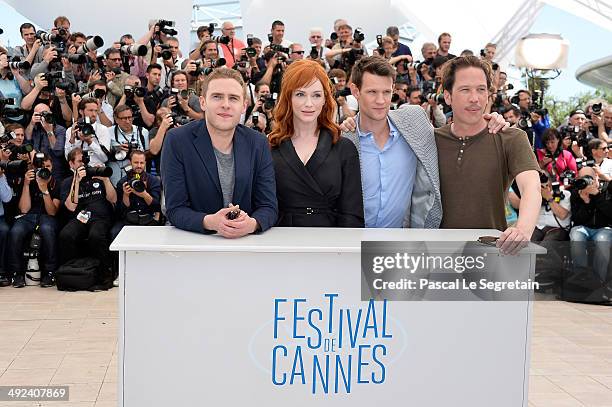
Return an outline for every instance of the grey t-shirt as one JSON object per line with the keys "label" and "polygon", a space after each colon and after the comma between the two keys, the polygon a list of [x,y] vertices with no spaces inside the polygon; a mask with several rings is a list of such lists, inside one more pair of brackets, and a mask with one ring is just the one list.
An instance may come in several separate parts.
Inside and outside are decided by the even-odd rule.
{"label": "grey t-shirt", "polygon": [[232,203],[235,178],[234,165],[234,161],[233,150],[229,154],[225,154],[213,147],[217,163],[219,178],[223,196],[224,207],[228,207],[229,204]]}

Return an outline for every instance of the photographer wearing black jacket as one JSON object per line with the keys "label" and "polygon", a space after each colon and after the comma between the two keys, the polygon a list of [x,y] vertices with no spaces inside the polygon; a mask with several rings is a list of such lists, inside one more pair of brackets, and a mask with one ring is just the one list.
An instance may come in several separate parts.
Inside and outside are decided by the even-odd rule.
{"label": "photographer wearing black jacket", "polygon": [[596,242],[593,267],[603,282],[607,282],[608,265],[610,258],[610,246],[612,242],[612,183],[600,183],[597,175],[591,167],[584,167],[578,171],[579,178],[575,180],[571,198],[571,209],[574,225],[570,232],[570,239],[572,243],[572,258],[575,266],[587,267],[586,242],[590,241]]}
{"label": "photographer wearing black jacket", "polygon": [[145,152],[140,150],[133,150],[130,156],[130,168],[126,168],[126,175],[118,181],[116,188],[117,192],[117,212],[119,216],[119,220],[115,223],[111,231],[111,242],[116,237],[125,225],[136,225],[153,226],[159,224],[161,208],[160,204],[161,196],[161,183],[158,177],[152,175],[146,172],[147,165]]}
{"label": "photographer wearing black jacket", "polygon": [[[97,258],[100,262],[98,282],[103,285],[113,283],[109,273],[110,259],[109,246],[110,242],[109,235],[112,220],[113,210],[117,197],[115,189],[109,179],[110,173],[109,169],[104,167],[89,167],[89,156],[83,156],[83,151],[77,147],[68,154],[69,165],[73,172],[73,177],[64,180],[61,190],[61,200],[69,211],[71,218],[60,233],[59,238],[61,250],[61,264],[80,256],[88,255]],[[79,251],[85,238],[88,239],[87,252]]]}
{"label": "photographer wearing black jacket", "polygon": [[34,156],[32,165],[25,175],[23,185],[18,200],[19,215],[15,216],[15,222],[9,233],[9,252],[7,261],[9,274],[13,276],[13,287],[20,288],[25,286],[25,271],[24,253],[29,243],[30,258],[36,258],[38,253],[32,253],[40,249],[42,263],[41,280],[41,287],[49,287],[53,285],[53,276],[57,268],[57,234],[58,226],[56,218],[60,205],[60,186],[52,175],[53,167],[51,157],[44,153],[38,153]]}

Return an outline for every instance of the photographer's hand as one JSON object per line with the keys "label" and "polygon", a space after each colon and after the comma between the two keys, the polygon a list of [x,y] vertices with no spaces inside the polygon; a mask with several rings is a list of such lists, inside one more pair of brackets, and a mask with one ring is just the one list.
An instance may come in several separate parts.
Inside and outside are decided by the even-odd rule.
{"label": "photographer's hand", "polygon": [[76,180],[77,183],[79,183],[82,179],[86,177],[86,170],[85,166],[81,166],[75,171],[74,176]]}
{"label": "photographer's hand", "polygon": [[550,185],[548,184],[546,185],[542,185],[541,188],[541,192],[542,198],[543,198],[548,201],[552,200],[553,198],[552,193],[552,189]]}
{"label": "photographer's hand", "polygon": [[49,63],[53,60],[58,56],[57,52],[54,46],[52,46],[43,51],[43,61]]}
{"label": "photographer's hand", "polygon": [[93,82],[101,80],[101,75],[100,71],[97,70],[90,74],[90,82]]}
{"label": "photographer's hand", "polygon": [[128,196],[134,191],[129,185],[127,182],[124,182],[123,185],[123,192],[124,196]]}
{"label": "photographer's hand", "polygon": [[44,87],[48,87],[49,85],[48,81],[43,78],[45,77],[44,73],[40,73],[35,76],[34,81],[34,87],[39,93]]}
{"label": "photographer's hand", "polygon": [[113,71],[108,71],[104,73],[106,78],[107,84],[113,81],[116,75]]}
{"label": "photographer's hand", "polygon": [[35,171],[34,169],[30,169],[25,173],[24,180],[24,187],[27,186],[29,187],[30,183],[36,178]]}
{"label": "photographer's hand", "polygon": [[48,191],[48,185],[50,181],[50,178],[45,180],[46,179],[42,179],[39,177],[37,177],[35,178],[39,189],[42,193],[47,193]]}

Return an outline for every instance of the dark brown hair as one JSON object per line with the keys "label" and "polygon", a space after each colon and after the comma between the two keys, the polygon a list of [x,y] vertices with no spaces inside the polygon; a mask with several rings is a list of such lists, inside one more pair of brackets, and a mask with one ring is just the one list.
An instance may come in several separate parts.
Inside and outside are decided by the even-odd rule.
{"label": "dark brown hair", "polygon": [[361,89],[362,82],[364,73],[370,73],[374,75],[387,77],[391,78],[393,82],[395,82],[396,76],[396,70],[384,58],[377,56],[368,56],[370,57],[365,57],[356,62],[351,72],[350,80],[359,89]]}
{"label": "dark brown hair", "polygon": [[480,69],[484,72],[486,77],[487,87],[490,92],[492,91],[493,75],[491,64],[487,61],[474,56],[467,56],[463,57],[457,57],[445,63],[443,68],[442,79],[442,88],[452,94],[452,89],[455,82],[456,73],[458,70],[472,67]]}

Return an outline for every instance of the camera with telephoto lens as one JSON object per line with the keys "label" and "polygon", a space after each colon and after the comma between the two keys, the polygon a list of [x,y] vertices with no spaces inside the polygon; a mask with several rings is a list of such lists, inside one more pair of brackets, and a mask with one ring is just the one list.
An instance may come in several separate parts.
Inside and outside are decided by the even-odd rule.
{"label": "camera with telephoto lens", "polygon": [[92,51],[95,51],[103,46],[104,44],[102,37],[98,36],[92,36],[92,37],[88,39],[85,43],[76,49],[76,54],[85,54]]}
{"label": "camera with telephoto lens", "polygon": [[128,177],[127,184],[135,191],[139,193],[141,193],[145,191],[146,187],[142,176],[139,174],[133,171],[133,170],[130,165],[130,169],[126,171],[128,175]]}
{"label": "camera with telephoto lens", "polygon": [[92,177],[96,176],[103,177],[111,177],[113,173],[112,168],[103,166],[101,167],[97,167],[90,166],[90,157],[93,153],[93,151],[89,150],[87,151],[83,151],[82,156],[82,161],[86,171],[86,177]]}
{"label": "camera with telephoto lens", "polygon": [[[495,108],[499,109],[504,105],[504,101],[508,100],[508,97],[506,93],[506,90],[498,90],[493,97],[494,98],[493,105],[492,107]],[[515,88],[514,87],[511,83],[507,85],[507,90],[511,90]]]}
{"label": "camera with telephoto lens", "polygon": [[64,77],[64,72],[62,71],[50,71],[52,72],[48,72],[44,73],[42,79],[47,81],[50,82],[54,80],[55,79],[63,79]]}
{"label": "camera with telephoto lens", "polygon": [[46,43],[56,42],[60,40],[61,40],[59,34],[51,33],[49,33],[43,30],[38,30],[35,35],[36,39],[39,39],[41,42]]}
{"label": "camera with telephoto lens", "polygon": [[120,51],[123,55],[136,56],[144,56],[146,55],[148,51],[146,45],[138,44],[133,44],[129,45],[125,44],[121,44]]}
{"label": "camera with telephoto lens", "polygon": [[36,153],[32,162],[33,166],[36,170],[35,173],[37,177],[41,179],[46,180],[50,179],[52,174],[50,170],[44,167],[44,163],[45,153]]}
{"label": "camera with telephoto lens", "polygon": [[7,105],[15,105],[15,99],[13,98],[4,98],[0,97],[0,108],[1,108]]}
{"label": "camera with telephoto lens", "polygon": [[281,53],[289,54],[290,51],[289,48],[283,47],[282,45],[276,44],[271,44],[270,46],[270,50]]}
{"label": "camera with telephoto lens", "polygon": [[53,113],[49,111],[42,111],[44,112],[34,113],[34,116],[40,117],[43,121],[47,123],[53,124],[55,123],[55,119]]}
{"label": "camera with telephoto lens", "polygon": [[172,57],[172,52],[168,49],[170,49],[170,45],[166,44],[159,44],[158,46],[160,47],[162,51],[161,54],[162,59],[166,60],[170,60]]}
{"label": "camera with telephoto lens", "polygon": [[122,161],[129,157],[132,151],[141,149],[137,141],[132,139],[127,143],[128,145],[128,150],[126,151],[120,148],[120,146],[116,146],[114,150],[114,154],[112,158],[116,161]]}
{"label": "camera with telephoto lens", "polygon": [[600,102],[601,103],[593,104],[591,107],[591,113],[594,115],[599,116],[602,112],[602,103]]}
{"label": "camera with telephoto lens", "polygon": [[278,96],[276,92],[271,94],[265,95],[260,97],[260,101],[262,102],[262,105],[265,110],[272,110],[274,107]]}
{"label": "camera with telephoto lens", "polygon": [[202,62],[201,60],[193,61],[196,65],[196,70],[189,73],[193,76],[205,75],[209,75],[214,69],[218,67],[225,66],[226,62],[225,58],[220,58],[215,60],[211,60],[211,67],[205,67],[201,66]]}
{"label": "camera with telephoto lens", "polygon": [[9,68],[11,69],[20,70],[18,69],[27,70],[31,67],[31,65],[29,61],[24,61],[22,62],[20,57],[16,56],[14,56],[9,63]]}
{"label": "camera with telephoto lens", "polygon": [[64,56],[68,59],[69,62],[76,64],[83,64],[87,62],[87,56],[84,54],[68,54]]}
{"label": "camera with telephoto lens", "polygon": [[560,127],[561,139],[569,136],[572,142],[576,142],[579,147],[586,148],[588,144],[588,139],[586,133],[581,130],[580,126],[575,126],[568,125]]}
{"label": "camera with telephoto lens", "polygon": [[351,91],[350,88],[346,87],[336,92],[335,93],[334,98],[345,97],[351,95]]}
{"label": "camera with telephoto lens", "polygon": [[156,22],[156,24],[159,28],[160,32],[170,36],[175,36],[179,33],[172,27],[175,27],[175,22],[170,20],[167,20],[161,19]]}
{"label": "camera with telephoto lens", "polygon": [[137,86],[125,85],[124,88],[124,92],[126,96],[126,98],[133,98],[134,96],[139,97],[144,97],[146,93],[146,89],[143,87]]}
{"label": "camera with telephoto lens", "polygon": [[575,190],[580,191],[586,188],[591,185],[593,185],[594,181],[593,177],[592,177],[588,175],[583,176],[583,177],[573,180],[572,186]]}
{"label": "camera with telephoto lens", "polygon": [[33,146],[30,144],[23,144],[19,146],[18,146],[14,144],[8,144],[5,148],[6,150],[10,150],[11,152],[11,157],[17,157],[17,155],[29,154],[33,150]]}
{"label": "camera with telephoto lens", "polygon": [[175,126],[180,125],[185,125],[189,123],[194,120],[190,117],[185,115],[180,115],[172,112],[171,116],[173,121],[173,125]]}
{"label": "camera with telephoto lens", "polygon": [[594,159],[578,158],[574,161],[576,161],[577,169],[580,170],[581,168],[588,167],[593,167],[597,164],[596,163]]}
{"label": "camera with telephoto lens", "polygon": [[106,94],[106,90],[105,89],[97,88],[90,92],[86,92],[79,94],[82,98],[92,98],[99,99],[103,98]]}
{"label": "camera with telephoto lens", "polygon": [[425,98],[427,101],[431,100],[438,104],[444,104],[445,102],[444,96],[443,94],[439,94],[435,92],[431,92],[431,93],[426,94]]}
{"label": "camera with telephoto lens", "polygon": [[211,40],[221,44],[227,45],[231,42],[231,38],[228,36],[211,36]]}
{"label": "camera with telephoto lens", "polygon": [[0,161],[0,169],[4,171],[5,173],[14,175],[23,174],[26,172],[29,163],[25,160],[6,160],[4,161]]}
{"label": "camera with telephoto lens", "polygon": [[89,117],[84,117],[86,118],[79,119],[76,124],[74,129],[80,131],[81,135],[84,136],[88,137],[94,135],[95,135],[95,130],[93,126],[90,121]]}
{"label": "camera with telephoto lens", "polygon": [[573,183],[576,177],[576,173],[570,170],[566,170],[559,175],[560,179],[564,187],[569,189]]}

